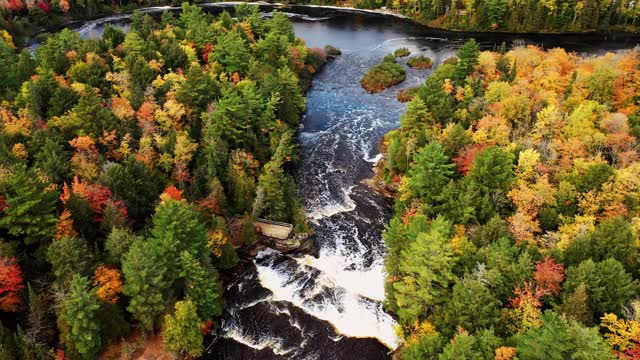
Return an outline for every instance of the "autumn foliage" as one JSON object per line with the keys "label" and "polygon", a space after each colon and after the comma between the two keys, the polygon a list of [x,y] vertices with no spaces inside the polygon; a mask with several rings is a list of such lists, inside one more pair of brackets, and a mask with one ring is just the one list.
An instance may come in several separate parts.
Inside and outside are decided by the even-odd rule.
{"label": "autumn foliage", "polygon": [[104,265],[97,268],[93,276],[93,285],[97,287],[96,295],[98,300],[111,304],[115,304],[119,298],[118,294],[122,292],[123,283],[120,271],[114,268]]}
{"label": "autumn foliage", "polygon": [[25,287],[23,281],[22,272],[15,258],[2,258],[0,261],[0,310],[4,312],[16,312],[21,310],[22,306],[22,301],[21,292]]}

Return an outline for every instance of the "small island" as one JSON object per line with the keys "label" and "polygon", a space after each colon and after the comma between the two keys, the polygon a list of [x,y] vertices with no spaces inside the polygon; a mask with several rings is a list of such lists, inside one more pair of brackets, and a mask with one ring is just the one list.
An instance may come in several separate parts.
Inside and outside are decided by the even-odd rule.
{"label": "small island", "polygon": [[405,57],[410,55],[411,53],[409,49],[404,47],[403,48],[399,48],[394,51],[393,55],[396,57]]}
{"label": "small island", "polygon": [[396,61],[395,56],[390,54],[385,57],[382,62],[370,68],[360,82],[363,88],[370,93],[377,93],[389,87],[400,83],[406,79],[406,72],[402,65],[398,64]]}
{"label": "small island", "polygon": [[424,55],[420,55],[418,56],[410,57],[407,61],[407,65],[410,67],[417,69],[427,69],[432,68],[433,64],[432,60],[428,57]]}

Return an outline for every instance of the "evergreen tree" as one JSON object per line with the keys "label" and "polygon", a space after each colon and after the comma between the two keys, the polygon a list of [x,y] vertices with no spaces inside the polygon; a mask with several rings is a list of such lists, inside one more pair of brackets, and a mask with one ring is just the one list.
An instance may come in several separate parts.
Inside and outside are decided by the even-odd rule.
{"label": "evergreen tree", "polygon": [[[474,39],[471,39],[465,43],[456,54],[458,58],[458,62],[455,66],[455,70],[454,75],[455,79],[461,82],[468,76],[472,73],[473,67],[477,65],[480,51],[479,46]],[[495,1],[502,1],[500,0],[492,0]]]}
{"label": "evergreen tree", "polygon": [[513,166],[514,155],[502,149],[496,147],[492,147],[484,150],[476,159],[469,175],[485,194],[498,190],[506,192],[509,188],[514,177]]}
{"label": "evergreen tree", "polygon": [[90,280],[77,274],[73,276],[67,297],[63,302],[61,315],[70,327],[70,332],[63,334],[66,338],[61,341],[68,347],[73,347],[82,359],[95,359],[102,346],[100,327],[97,321],[97,312],[100,307],[93,291],[89,290],[90,284]]}
{"label": "evergreen tree", "polygon": [[93,263],[93,257],[88,247],[87,243],[84,239],[76,237],[65,237],[61,239],[53,241],[49,246],[47,250],[47,260],[52,266],[53,272],[59,282],[64,283],[69,280],[74,274],[89,275],[92,269]]}
{"label": "evergreen tree", "polygon": [[153,212],[156,201],[166,185],[166,180],[155,170],[150,169],[142,163],[130,157],[123,165],[119,163],[113,164],[105,169],[101,176],[101,183],[107,186],[115,197],[124,201],[126,205],[129,218],[137,222],[141,222],[147,219]]}
{"label": "evergreen tree", "polygon": [[[287,202],[285,197],[286,181],[286,176],[282,168],[287,159],[292,154],[292,147],[291,142],[292,134],[289,131],[281,136],[278,146],[271,160],[265,164],[263,172],[259,177],[258,184],[258,192],[263,191],[262,204],[262,208],[267,218],[279,221],[287,221]],[[259,212],[253,216],[260,216]]]}
{"label": "evergreen tree", "polygon": [[474,332],[484,328],[489,328],[498,320],[500,301],[496,299],[491,290],[486,287],[483,283],[477,280],[468,279],[464,279],[460,281],[457,281],[453,288],[453,294],[451,298],[445,305],[444,314],[445,320],[451,330],[459,326],[467,330]]}
{"label": "evergreen tree", "polygon": [[12,174],[4,185],[3,194],[6,198],[7,207],[5,211],[5,215],[0,221],[0,227],[6,228],[10,234],[22,239],[28,245],[44,241],[52,237],[57,218],[55,214],[55,207],[57,199],[57,193],[49,188],[48,184],[41,180],[33,170],[27,169],[26,165],[21,164],[15,166]]}
{"label": "evergreen tree", "polygon": [[215,46],[216,50],[213,54],[212,59],[223,65],[226,72],[230,74],[237,72],[241,74],[246,74],[250,62],[251,54],[244,39],[237,30],[230,30],[217,38],[217,41]]}
{"label": "evergreen tree", "polygon": [[404,324],[409,324],[428,314],[435,306],[442,301],[442,297],[453,278],[452,269],[454,265],[453,249],[448,240],[451,230],[451,223],[439,217],[433,221],[429,232],[419,234],[416,239],[402,252],[399,266],[401,279],[394,283],[396,300],[400,322]]}
{"label": "evergreen tree", "polygon": [[541,315],[542,326],[538,328],[534,327],[530,328],[527,332],[518,339],[518,358],[524,360],[543,359],[563,360],[568,357],[573,346],[567,333],[568,329],[567,322],[551,311],[547,311]]}
{"label": "evergreen tree", "polygon": [[638,285],[637,281],[632,279],[631,275],[627,273],[621,263],[614,259],[611,258],[597,263],[589,259],[576,266],[568,267],[566,274],[566,280],[564,286],[565,299],[576,291],[581,284],[586,285],[588,300],[588,306],[595,316],[600,316],[606,313],[613,313],[620,314],[625,304],[632,298],[638,294]]}
{"label": "evergreen tree", "polygon": [[146,331],[151,331],[158,317],[162,312],[165,306],[165,296],[171,284],[166,281],[165,274],[168,270],[161,261],[158,249],[153,247],[149,241],[145,241],[137,240],[131,247],[125,256],[122,265],[122,272],[125,280],[125,284],[123,288],[123,293],[131,298],[127,309],[140,324],[142,329]]}
{"label": "evergreen tree", "polygon": [[190,300],[178,301],[175,305],[175,311],[173,315],[166,315],[164,321],[163,339],[166,346],[170,351],[183,355],[196,358],[202,354],[203,342],[203,337],[199,329],[202,322],[198,317],[195,304]]}
{"label": "evergreen tree", "polygon": [[478,351],[475,336],[464,332],[455,335],[453,339],[443,348],[443,352],[438,356],[438,360],[455,360],[459,359],[476,360],[484,360],[484,359],[480,351]]}
{"label": "evergreen tree", "polygon": [[183,251],[180,256],[181,271],[180,276],[184,278],[186,283],[185,296],[193,302],[197,310],[198,316],[202,319],[209,319],[222,315],[222,288],[218,279],[218,272],[214,269],[206,270],[189,252]]}
{"label": "evergreen tree", "polygon": [[161,261],[166,270],[175,269],[178,261],[175,257],[175,254],[179,254],[183,251],[189,252],[194,258],[198,259],[205,255],[207,251],[206,245],[208,238],[208,233],[204,223],[201,220],[201,216],[197,209],[192,205],[183,200],[165,199],[157,206],[156,212],[151,220],[153,225],[150,231],[151,238],[147,241],[152,243],[162,250],[160,262]]}
{"label": "evergreen tree", "polygon": [[409,186],[414,193],[422,198],[425,203],[430,204],[434,204],[434,200],[448,182],[454,173],[453,169],[455,165],[451,164],[440,145],[436,142],[432,142],[419,151],[414,157],[415,166],[411,167],[408,173],[409,181]]}

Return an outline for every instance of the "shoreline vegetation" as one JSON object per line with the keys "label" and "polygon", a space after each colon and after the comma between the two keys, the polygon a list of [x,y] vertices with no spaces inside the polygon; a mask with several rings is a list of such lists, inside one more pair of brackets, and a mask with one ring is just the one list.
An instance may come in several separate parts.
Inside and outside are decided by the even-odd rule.
{"label": "shoreline vegetation", "polygon": [[391,86],[396,85],[402,82],[406,79],[406,71],[401,64],[397,63],[396,56],[389,54],[383,58],[382,62],[370,68],[363,77],[360,82],[363,88],[370,93],[377,93]]}
{"label": "shoreline vegetation", "polygon": [[[613,3],[577,2],[572,6],[560,5],[553,1],[530,0],[517,6],[510,4],[509,0],[494,0],[457,3],[452,7],[449,0],[431,0],[420,2],[406,2],[401,5],[394,2],[375,0],[363,0],[358,2],[325,0],[283,3],[275,2],[258,2],[254,4],[270,6],[275,9],[298,5],[348,11],[358,11],[374,14],[400,17],[434,29],[463,33],[528,34],[546,34],[550,35],[624,33],[634,34],[639,30],[640,6],[637,2],[626,0],[616,8]],[[8,30],[17,46],[26,46],[35,34],[78,21],[115,15],[153,6],[180,6],[179,0],[170,3],[148,0],[142,3],[121,1],[116,4],[95,0],[79,3],[74,0],[4,0],[0,5],[0,29]],[[224,2],[212,2],[221,5],[227,4],[231,7],[232,3]],[[207,1],[195,0],[194,4],[205,4]]]}
{"label": "shoreline vegetation", "polygon": [[401,117],[399,128],[386,134],[379,147],[383,156],[373,170],[378,177],[365,182],[395,199],[394,214],[383,235],[386,246],[386,310],[398,316],[403,345],[394,352],[394,360],[514,359],[529,360],[544,358],[637,359],[640,354],[640,260],[640,49],[585,57],[558,48],[547,51],[534,46],[501,47],[500,51],[481,51],[472,39],[457,52],[458,62],[448,61],[438,66],[418,90]]}
{"label": "shoreline vegetation", "polygon": [[[204,340],[218,325],[224,310],[222,276],[239,263],[238,253],[253,251],[264,238],[283,240],[270,245],[286,251],[299,244],[314,252],[306,236],[311,232],[292,173],[298,158],[295,137],[306,102],[304,94],[317,70],[341,52],[334,47],[308,48],[295,34],[292,22],[281,11],[264,18],[257,7],[244,3],[235,7],[235,19],[226,10],[215,16],[185,2],[179,14],[165,12],[156,17],[134,11],[128,33],[107,24],[100,39],[82,39],[78,33],[67,28],[48,37],[33,53],[16,45],[9,31],[0,31],[0,101],[0,294],[0,359],[19,359],[96,359],[107,346],[110,356],[129,354],[141,347],[160,347],[180,358],[197,358],[202,354]],[[133,329],[163,337],[130,336]],[[240,218],[238,229],[232,229],[228,218]]]}

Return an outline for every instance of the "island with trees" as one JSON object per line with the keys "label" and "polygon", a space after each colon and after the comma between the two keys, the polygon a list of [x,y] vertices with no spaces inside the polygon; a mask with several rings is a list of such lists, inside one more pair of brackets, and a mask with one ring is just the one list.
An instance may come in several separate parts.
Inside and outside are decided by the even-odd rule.
{"label": "island with trees", "polygon": [[637,359],[640,355],[639,275],[640,193],[640,101],[640,54],[638,49],[585,58],[561,49],[543,50],[533,46],[522,46],[496,52],[482,51],[472,39],[457,52],[457,62],[441,64],[418,90],[400,120],[400,128],[387,134],[383,142],[384,160],[379,163],[381,177],[395,193],[394,215],[383,235],[386,243],[386,308],[397,315],[404,343],[396,354],[399,359]]}

